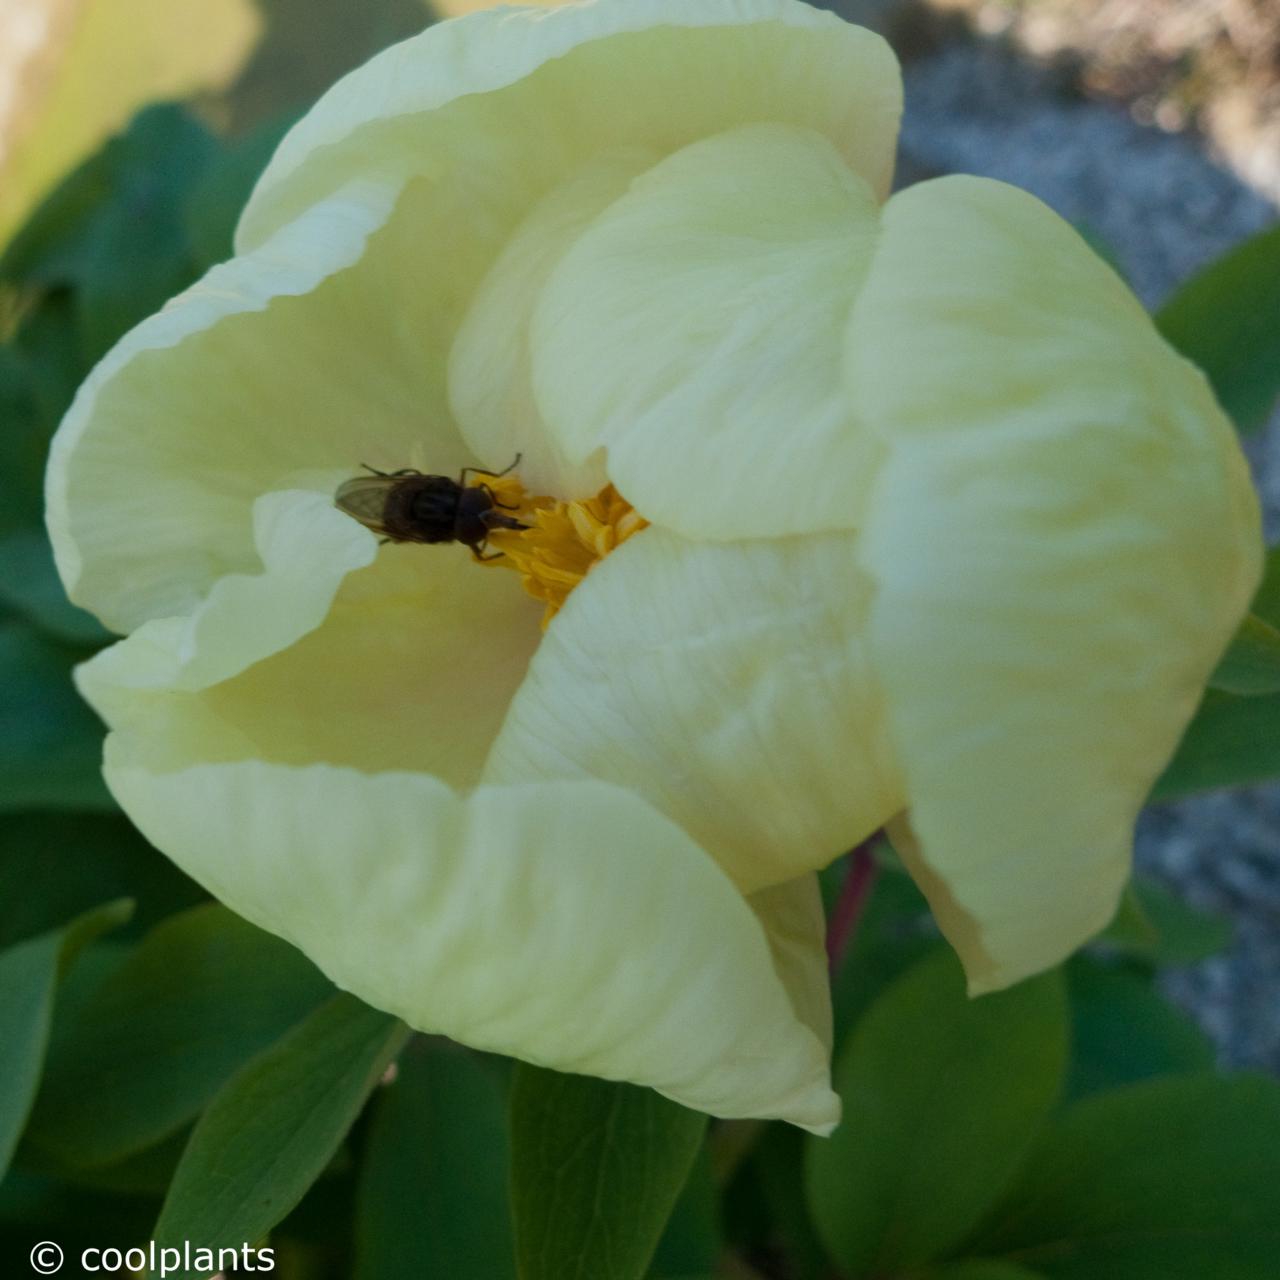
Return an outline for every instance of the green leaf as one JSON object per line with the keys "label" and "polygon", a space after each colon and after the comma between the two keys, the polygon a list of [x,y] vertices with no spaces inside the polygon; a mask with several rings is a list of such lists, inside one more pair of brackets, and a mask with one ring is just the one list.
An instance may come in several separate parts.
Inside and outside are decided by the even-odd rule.
{"label": "green leaf", "polygon": [[788,1259],[797,1280],[827,1280],[833,1270],[830,1258],[814,1226],[805,1195],[804,1176],[805,1135],[793,1126],[776,1124],[769,1126],[749,1159],[770,1218],[776,1242]]}
{"label": "green leaf", "polygon": [[92,615],[71,603],[67,598],[55,568],[50,544],[43,528],[18,529],[0,539],[0,563],[6,567],[0,582],[0,602],[18,612],[53,639],[80,645],[100,645],[114,637]]}
{"label": "green leaf", "polygon": [[[76,295],[70,288],[58,288],[41,296],[24,316],[9,348],[25,372],[26,390],[35,416],[23,429],[24,442],[23,449],[27,467],[36,462],[42,475],[49,440],[71,403],[90,366],[81,348],[79,321],[76,314]],[[36,476],[35,492],[40,492],[42,476]],[[28,469],[24,477],[29,486],[31,477]]]}
{"label": "green leaf", "polygon": [[1178,894],[1153,879],[1136,879],[1132,886],[1145,915],[1156,931],[1159,943],[1150,958],[1161,966],[1195,964],[1225,950],[1231,943],[1231,923],[1226,919],[1194,907]]}
{"label": "green leaf", "polygon": [[356,1280],[416,1280],[436,1274],[455,1280],[513,1280],[515,1268],[508,1193],[509,1161],[505,1094],[491,1064],[447,1042],[416,1039],[401,1057],[397,1077],[376,1099],[361,1173],[356,1222]]}
{"label": "green leaf", "polygon": [[330,1161],[369,1096],[410,1034],[402,1022],[344,993],[333,997],[286,1036],[251,1060],[226,1083],[199,1120],[179,1166],[154,1231],[157,1247],[180,1247],[188,1240],[213,1249],[238,1247],[258,1240],[293,1209]]}
{"label": "green leaf", "polygon": [[891,1274],[927,1263],[952,1249],[1007,1187],[1060,1092],[1066,1060],[1066,1007],[1060,974],[1052,973],[975,1000],[967,999],[961,967],[950,950],[940,948],[900,977],[863,1017],[840,1057],[835,1080],[846,1107],[843,1123],[830,1139],[809,1139],[807,1185],[814,1222],[837,1263],[852,1276]]}
{"label": "green leaf", "polygon": [[[29,1143],[20,1144],[13,1166],[27,1174],[50,1177],[65,1184],[87,1190],[96,1190],[124,1196],[145,1196],[160,1201],[167,1190],[190,1135],[189,1127],[157,1144],[116,1163],[85,1168],[63,1162]],[[155,1217],[153,1212],[145,1226],[148,1230]],[[96,950],[91,948],[86,954],[86,959]]]}
{"label": "green leaf", "polygon": [[1210,680],[1212,688],[1244,696],[1256,696],[1280,691],[1280,630],[1251,613],[1244,620]]}
{"label": "green leaf", "polygon": [[1155,1076],[1211,1069],[1214,1061],[1214,1047],[1196,1025],[1155,990],[1151,976],[1131,969],[1100,964],[1085,957],[1075,957],[1067,966],[1072,1016],[1073,1044],[1066,1096],[1077,1098]]}
{"label": "green leaf", "polygon": [[146,108],[133,120],[125,134],[108,144],[112,183],[110,196],[96,209],[80,240],[80,262],[75,275],[83,354],[90,363],[105,353],[122,335],[193,281],[198,274],[184,219],[186,195],[214,154],[215,144],[210,134],[186,111],[171,104]]}
{"label": "green leaf", "polygon": [[1057,1280],[1273,1280],[1280,1251],[1280,1084],[1270,1078],[1199,1075],[1148,1081],[1077,1103],[1042,1138],[1015,1188],[991,1218],[977,1241],[980,1252],[1008,1256]]}
{"label": "green leaf", "polygon": [[204,891],[147,842],[126,819],[118,814],[62,813],[0,814],[0,943],[0,948],[49,929],[103,901],[126,896],[136,899],[137,910],[119,937],[139,937],[165,916],[208,900]]}
{"label": "green leaf", "polygon": [[1136,877],[1127,885],[1114,920],[1093,942],[1097,950],[1119,953],[1152,966],[1182,965],[1196,963],[1222,951],[1230,944],[1231,932],[1229,921],[1199,910],[1155,880]]}
{"label": "green leaf", "polygon": [[1280,776],[1280,693],[1246,698],[1211,690],[1205,696],[1169,766],[1153,788],[1151,800],[1168,799],[1216,788],[1244,786]]}
{"label": "green leaf", "polygon": [[86,366],[95,362],[120,336],[193,281],[199,273],[187,231],[185,209],[188,194],[216,151],[215,140],[194,117],[178,105],[162,104],[142,109],[122,134],[114,138],[70,176],[46,200],[0,261],[0,279],[42,293],[55,290],[71,293],[73,324],[81,361]]}
{"label": "green leaf", "polygon": [[[11,346],[0,345],[0,530],[5,533],[38,527],[43,511],[42,481],[49,434],[42,419],[30,373],[25,361]],[[5,572],[2,581],[7,587],[15,575]]]}
{"label": "green leaf", "polygon": [[0,952],[0,1176],[2,1180],[30,1110],[41,1075],[51,1023],[55,989],[59,979],[83,947],[96,936],[126,920],[133,906],[127,899],[103,905],[83,915],[62,928],[37,937]]}
{"label": "green leaf", "polygon": [[[25,1261],[35,1241],[50,1240],[60,1243],[70,1261],[59,1275],[87,1280],[87,1274],[78,1264],[80,1251],[86,1248],[129,1247],[147,1239],[155,1217],[155,1201],[149,1198],[105,1193],[22,1172],[14,1168],[0,1185],[0,1256],[23,1260],[24,1266],[7,1268],[7,1275],[24,1276]],[[35,1274],[25,1269],[26,1278]]]}
{"label": "green leaf", "polygon": [[37,206],[25,224],[11,240],[0,257],[0,282],[18,286],[56,287],[73,278],[79,263],[79,244],[97,208],[110,196],[112,180],[112,157],[105,147],[92,155],[63,178]]}
{"label": "green leaf", "polygon": [[520,1063],[515,1070],[512,1089],[512,1197],[518,1267],[520,1280],[641,1280],[691,1167],[707,1120],[647,1089],[580,1076],[564,1075]]}
{"label": "green leaf", "polygon": [[78,1008],[73,1022],[58,1020],[47,1071],[30,1128],[30,1139],[57,1157],[78,1165],[108,1165],[158,1142],[190,1122],[236,1070],[330,995],[333,987],[306,958],[287,943],[252,926],[221,906],[208,904],[167,919]]}
{"label": "green leaf", "polygon": [[1273,547],[1269,551],[1265,560],[1263,578],[1251,605],[1251,613],[1276,628],[1280,628],[1280,547]]}
{"label": "green leaf", "polygon": [[299,116],[295,111],[265,122],[227,147],[211,161],[190,193],[185,212],[187,233],[197,262],[202,270],[232,257],[235,226],[253,188],[284,134]]}
{"label": "green leaf", "polygon": [[1157,326],[1170,343],[1205,371],[1221,404],[1242,432],[1251,432],[1265,423],[1280,391],[1280,224],[1248,239],[1195,275],[1160,309],[1155,318]]}
{"label": "green leaf", "polygon": [[71,669],[85,652],[45,639],[21,622],[0,621],[0,813],[25,808],[113,809],[114,804],[101,778],[101,756],[104,731],[101,723],[79,696],[71,682]]}
{"label": "green leaf", "polygon": [[714,1272],[722,1249],[720,1233],[718,1193],[708,1147],[705,1143],[699,1149],[688,1177],[655,1250],[650,1271],[653,1280],[669,1280]]}
{"label": "green leaf", "polygon": [[1019,1265],[998,1259],[967,1259],[927,1271],[920,1276],[918,1280],[1042,1280],[1042,1273],[1029,1270]]}
{"label": "green leaf", "polygon": [[1125,887],[1115,915],[1108,926],[1094,938],[1093,945],[1101,949],[1144,958],[1154,957],[1160,945],[1159,932],[1147,913],[1139,896],[1134,882],[1130,881]]}

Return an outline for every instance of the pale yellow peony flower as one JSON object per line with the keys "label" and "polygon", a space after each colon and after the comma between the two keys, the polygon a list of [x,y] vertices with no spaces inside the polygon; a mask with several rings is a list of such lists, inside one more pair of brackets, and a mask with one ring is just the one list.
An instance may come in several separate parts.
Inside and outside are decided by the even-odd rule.
{"label": "pale yellow peony flower", "polygon": [[[830,1016],[815,871],[888,821],[978,993],[1054,964],[1108,921],[1128,872],[1133,821],[1249,598],[1260,564],[1257,508],[1237,446],[1201,375],[1166,347],[1121,281],[1046,207],[1010,186],[961,176],[921,184],[886,201],[901,97],[897,64],[879,37],[791,0],[603,0],[574,8],[480,12],[391,49],[337,85],[286,138],[243,215],[235,257],[120,342],[83,388],[56,441],[49,476],[49,524],[68,591],[129,637],[81,668],[81,688],[110,724],[105,774],[120,803],[155,844],[238,912],[298,944],[340,985],[421,1028],[554,1067],[639,1082],[713,1115],[780,1117],[823,1132],[839,1117],[828,1076]],[[535,528],[497,536],[537,593],[460,546],[386,545],[332,502],[361,464],[455,475],[463,465],[500,470],[520,453],[511,488]]]}

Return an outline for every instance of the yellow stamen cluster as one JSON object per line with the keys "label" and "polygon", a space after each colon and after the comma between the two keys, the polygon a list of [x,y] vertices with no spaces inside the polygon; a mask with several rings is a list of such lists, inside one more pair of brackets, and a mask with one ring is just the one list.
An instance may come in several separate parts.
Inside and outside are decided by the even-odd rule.
{"label": "yellow stamen cluster", "polygon": [[[546,628],[569,594],[597,562],[649,523],[610,484],[592,498],[572,501],[522,497],[518,518],[531,526],[525,530],[497,530],[489,537],[488,548],[505,553],[491,564],[515,569],[521,573],[526,591],[547,604],[542,626]],[[510,488],[499,496],[504,503],[514,501]]]}

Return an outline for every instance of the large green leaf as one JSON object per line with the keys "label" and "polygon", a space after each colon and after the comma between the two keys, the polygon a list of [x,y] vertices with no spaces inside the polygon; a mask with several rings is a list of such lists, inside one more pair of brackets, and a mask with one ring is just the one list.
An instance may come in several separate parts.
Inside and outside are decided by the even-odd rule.
{"label": "large green leaf", "polygon": [[81,1165],[108,1164],[155,1144],[191,1121],[233,1072],[332,994],[332,986],[307,959],[287,943],[248,924],[219,905],[200,906],[164,921],[79,1007],[73,1020],[58,1020],[47,1071],[31,1123],[30,1139],[62,1160]]}
{"label": "large green leaf", "polygon": [[[6,533],[38,529],[43,508],[42,481],[49,434],[40,409],[32,376],[25,358],[10,346],[0,345],[0,532]],[[4,589],[10,589],[16,575],[6,571],[0,578]]]}
{"label": "large green leaf", "polygon": [[213,156],[216,146],[210,134],[183,110],[172,106],[155,106],[140,112],[124,135],[108,144],[112,180],[111,195],[95,210],[80,239],[80,260],[75,277],[83,356],[94,362],[133,326],[157,310],[198,275],[186,227],[184,206],[187,194]]}
{"label": "large green leaf", "polygon": [[0,621],[0,813],[29,808],[113,809],[114,804],[101,778],[102,724],[74,690],[69,673],[84,652],[45,638],[20,621]]}
{"label": "large green leaf", "polygon": [[1280,776],[1280,693],[1247,698],[1212,690],[1208,691],[1169,765],[1154,787],[1151,799],[1166,799],[1218,788],[1242,786]]}
{"label": "large green leaf", "polygon": [[1193,906],[1183,897],[1156,880],[1148,878],[1136,878],[1132,883],[1132,888],[1146,918],[1155,930],[1157,940],[1149,958],[1158,965],[1184,965],[1197,963],[1223,951],[1231,944],[1232,924],[1225,918]]}
{"label": "large green leaf", "polygon": [[210,163],[188,195],[185,213],[187,231],[195,257],[201,270],[232,257],[234,231],[241,212],[255,184],[287,129],[297,118],[297,113],[291,112],[266,121],[248,134],[225,147]]}
{"label": "large green leaf", "polygon": [[647,1089],[580,1076],[565,1075],[522,1064],[515,1071],[512,1089],[512,1200],[520,1280],[641,1280],[700,1144],[707,1119]]}
{"label": "large green leaf", "polygon": [[[722,1250],[719,1216],[719,1197],[708,1146],[704,1143],[698,1151],[685,1185],[677,1199],[665,1229],[656,1247],[649,1273],[653,1280],[677,1280],[681,1277],[713,1273]],[[772,1126],[781,1129],[790,1126]]]}
{"label": "large green leaf", "polygon": [[1042,1273],[1032,1271],[1014,1263],[998,1259],[969,1259],[947,1264],[923,1273],[917,1280],[1042,1280]]}
{"label": "large green leaf", "polygon": [[30,527],[16,530],[0,538],[0,564],[4,564],[4,572],[0,576],[0,602],[19,613],[53,639],[80,645],[100,645],[113,637],[92,615],[72,604],[67,598],[55,568],[50,544],[43,528]]}
{"label": "large green leaf", "polygon": [[491,1064],[454,1045],[418,1039],[401,1056],[397,1078],[376,1100],[361,1175],[356,1227],[356,1280],[416,1280],[436,1274],[455,1280],[511,1280],[516,1275],[508,1195],[509,1163],[505,1092]]}
{"label": "large green leaf", "polygon": [[1280,629],[1252,613],[1245,619],[1211,678],[1212,687],[1237,695],[1254,696],[1280,691]]}
{"label": "large green leaf", "polygon": [[93,938],[128,919],[132,904],[126,899],[95,908],[63,927],[0,951],[0,1181],[3,1178],[34,1099],[45,1058],[57,981],[79,952]]}
{"label": "large green leaf", "polygon": [[1067,1013],[1060,974],[1050,973],[994,995],[968,1000],[960,967],[951,950],[940,948],[897,979],[862,1018],[841,1055],[835,1079],[846,1108],[842,1125],[829,1140],[810,1139],[807,1185],[814,1222],[836,1261],[852,1277],[893,1274],[946,1255],[1008,1186],[1060,1092],[1066,1060]]}
{"label": "large green leaf", "polygon": [[796,1280],[828,1280],[833,1270],[829,1255],[814,1226],[805,1193],[804,1176],[805,1135],[793,1126],[774,1124],[768,1126],[749,1158],[749,1170],[756,1180],[771,1229],[772,1241],[787,1257]]}
{"label": "large green leaf", "polygon": [[[11,421],[5,426],[19,429],[20,488],[42,499],[42,479],[48,443],[90,368],[82,349],[75,294],[70,288],[60,287],[44,293],[26,310],[7,350],[22,372],[27,410],[17,424]],[[42,500],[36,515],[36,524],[43,506]]]}
{"label": "large green leaf", "polygon": [[120,937],[140,936],[169,914],[190,908],[208,899],[206,893],[149,844],[123,816],[109,813],[27,812],[0,816],[0,948],[43,932],[103,901],[129,896],[137,901],[136,911]]}
{"label": "large green leaf", "polygon": [[1225,918],[1201,910],[1154,879],[1136,876],[1126,887],[1116,914],[1109,926],[1094,941],[1097,950],[1123,955],[1149,967],[1194,964],[1227,949],[1231,940],[1231,925]]}
{"label": "large green leaf", "polygon": [[1017,1184],[974,1242],[981,1253],[1008,1257],[1060,1280],[1274,1280],[1280,1255],[1280,1084],[1270,1078],[1199,1075],[1148,1081],[1082,1101],[1066,1112],[1042,1138]]}
{"label": "large green leaf", "polygon": [[[0,1256],[20,1261],[6,1267],[5,1275],[28,1280],[35,1274],[25,1262],[36,1241],[56,1241],[64,1250],[69,1262],[59,1274],[69,1280],[88,1280],[88,1274],[78,1264],[82,1249],[115,1247],[125,1249],[147,1239],[155,1219],[156,1201],[150,1197],[113,1194],[71,1185],[52,1178],[29,1174],[14,1168],[0,1184]],[[124,1272],[110,1280],[121,1280]]]}
{"label": "large green leaf", "polygon": [[1251,613],[1276,628],[1280,628],[1280,547],[1272,547],[1265,560],[1263,578],[1251,605]]}
{"label": "large green leaf", "polygon": [[222,1088],[197,1123],[153,1232],[158,1247],[181,1247],[186,1240],[214,1249],[239,1247],[261,1238],[293,1209],[327,1166],[367,1099],[410,1034],[404,1024],[344,993],[333,997],[287,1035],[246,1064]]}
{"label": "large green leaf", "polygon": [[[184,1128],[162,1142],[113,1164],[85,1167],[65,1163],[28,1143],[20,1145],[13,1164],[25,1174],[50,1178],[69,1186],[123,1196],[152,1198],[159,1203],[170,1185],[179,1160],[190,1137],[191,1128]],[[154,1209],[146,1225],[148,1229],[155,1218]],[[60,1003],[64,990],[59,991]],[[86,955],[93,955],[93,948]]]}
{"label": "large green leaf", "polygon": [[1149,974],[1121,966],[1104,965],[1085,957],[1076,957],[1067,966],[1072,1017],[1072,1052],[1066,1095],[1076,1098],[1158,1075],[1211,1069],[1214,1061],[1213,1046],[1196,1025],[1158,993]]}
{"label": "large green leaf", "polygon": [[1157,326],[1171,343],[1206,372],[1221,403],[1243,432],[1253,431],[1265,422],[1280,392],[1280,224],[1249,239],[1205,268],[1175,293],[1156,315]]}

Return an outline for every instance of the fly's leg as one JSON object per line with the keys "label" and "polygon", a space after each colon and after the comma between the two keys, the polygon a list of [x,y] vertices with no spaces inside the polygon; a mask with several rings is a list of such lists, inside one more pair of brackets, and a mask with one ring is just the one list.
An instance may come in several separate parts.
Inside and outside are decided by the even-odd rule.
{"label": "fly's leg", "polygon": [[466,488],[466,478],[470,473],[474,473],[488,476],[492,478],[500,478],[512,472],[519,464],[522,458],[522,453],[518,451],[511,464],[503,470],[496,473],[483,468],[473,467],[465,467],[460,471],[459,484]]}
{"label": "fly's leg", "polygon": [[362,468],[377,476],[385,478],[393,478],[411,475],[421,475],[422,473],[416,469],[412,468],[404,468],[391,472],[385,472],[371,466],[369,464],[361,463]]}

